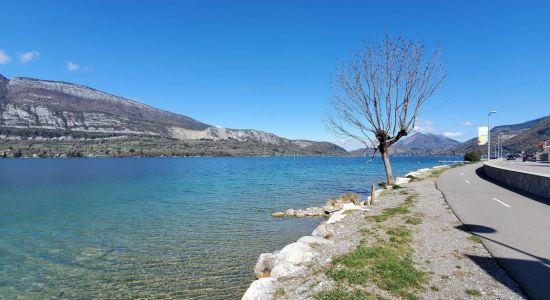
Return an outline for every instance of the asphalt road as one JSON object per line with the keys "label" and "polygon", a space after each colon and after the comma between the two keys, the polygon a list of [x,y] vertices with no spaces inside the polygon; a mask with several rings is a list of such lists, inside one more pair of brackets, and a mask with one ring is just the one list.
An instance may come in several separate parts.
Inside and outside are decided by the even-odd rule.
{"label": "asphalt road", "polygon": [[550,175],[550,163],[542,162],[523,162],[520,160],[504,160],[500,161],[491,162],[495,165],[500,166],[511,169],[522,171],[524,171],[546,175]]}
{"label": "asphalt road", "polygon": [[[468,230],[481,237],[484,245],[500,264],[519,285],[530,299],[550,299],[550,201],[519,193],[486,179],[480,170],[481,164],[475,164],[448,170],[441,175],[436,182],[438,187],[455,213],[466,226]],[[475,257],[468,257],[476,262],[483,267],[483,261]],[[464,230],[463,226],[456,227]]]}

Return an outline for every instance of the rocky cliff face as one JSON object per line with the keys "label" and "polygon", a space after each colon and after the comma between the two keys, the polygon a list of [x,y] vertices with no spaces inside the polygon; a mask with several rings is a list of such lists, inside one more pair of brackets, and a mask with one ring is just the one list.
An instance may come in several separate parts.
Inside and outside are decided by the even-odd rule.
{"label": "rocky cliff face", "polygon": [[269,133],[249,129],[243,130],[214,127],[188,117],[162,110],[128,99],[116,96],[87,87],[70,83],[17,77],[10,80],[0,75],[0,127],[6,135],[15,133],[21,135],[32,132],[35,137],[37,131],[55,132],[56,138],[61,133],[81,136],[103,134],[110,135],[131,135],[157,137],[167,139],[212,141],[251,142],[312,151],[321,154],[329,149],[329,153],[347,153],[341,148],[332,144],[307,141],[293,141]]}
{"label": "rocky cliff face", "polygon": [[69,131],[114,133],[126,134],[169,135],[168,127],[178,127],[193,130],[203,130],[210,126],[190,118],[154,108],[125,98],[115,96],[86,87],[69,83],[49,81],[26,78],[15,78],[4,83],[4,89],[0,89],[0,97],[4,99],[0,104],[0,127],[60,130]]}

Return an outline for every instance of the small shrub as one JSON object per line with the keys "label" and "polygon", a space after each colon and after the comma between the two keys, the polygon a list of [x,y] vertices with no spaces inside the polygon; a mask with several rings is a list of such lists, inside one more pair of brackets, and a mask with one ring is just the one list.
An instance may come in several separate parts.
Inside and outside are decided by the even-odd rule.
{"label": "small shrub", "polygon": [[393,189],[401,189],[402,187],[403,186],[396,184],[394,184],[392,185]]}
{"label": "small shrub", "polygon": [[356,205],[359,205],[359,196],[356,194],[349,192],[342,194],[340,197],[343,202],[352,203]]}
{"label": "small shrub", "polygon": [[413,175],[408,175],[405,177],[411,179],[411,182],[417,180],[421,179]]}
{"label": "small shrub", "polygon": [[466,153],[464,157],[464,161],[473,162],[477,162],[481,160],[482,152],[478,150],[479,151],[474,151]]}

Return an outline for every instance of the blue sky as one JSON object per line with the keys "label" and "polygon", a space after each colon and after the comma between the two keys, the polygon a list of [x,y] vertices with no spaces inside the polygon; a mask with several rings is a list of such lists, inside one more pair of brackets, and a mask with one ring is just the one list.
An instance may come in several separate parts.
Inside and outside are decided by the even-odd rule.
{"label": "blue sky", "polygon": [[442,133],[461,141],[476,136],[476,125],[485,125],[488,110],[498,110],[493,124],[517,123],[550,114],[550,4],[539,1],[358,1],[5,1],[0,13],[0,73],[7,77],[23,76],[74,82],[192,117],[209,124],[232,128],[255,128],[290,138],[337,141],[322,122],[330,99],[330,81],[339,61],[347,59],[351,50],[359,48],[363,42],[387,32],[423,41],[430,46],[440,44],[444,49],[448,76],[444,85],[425,107],[418,122],[420,131]]}

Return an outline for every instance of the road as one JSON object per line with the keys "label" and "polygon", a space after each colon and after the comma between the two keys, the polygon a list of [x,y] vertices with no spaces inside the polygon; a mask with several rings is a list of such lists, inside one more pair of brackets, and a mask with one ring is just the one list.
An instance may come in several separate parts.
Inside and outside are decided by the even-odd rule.
{"label": "road", "polygon": [[[550,295],[550,200],[519,194],[486,179],[480,170],[481,164],[474,164],[448,170],[441,175],[436,182],[438,187],[455,213],[466,226],[468,230],[481,237],[484,245],[503,267],[519,285],[529,298],[536,299],[549,299]],[[477,257],[469,257],[482,267],[483,261]],[[456,228],[463,229],[460,225]]]}
{"label": "road", "polygon": [[521,171],[525,171],[533,173],[537,173],[545,175],[550,175],[550,163],[540,162],[523,162],[520,160],[504,160],[500,161],[491,162],[495,165],[510,169]]}

